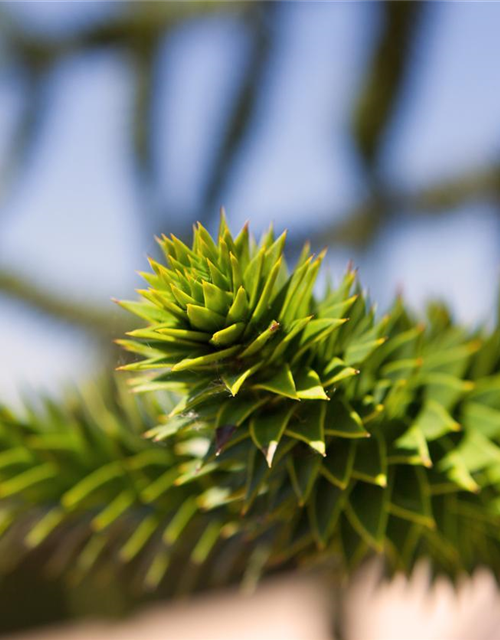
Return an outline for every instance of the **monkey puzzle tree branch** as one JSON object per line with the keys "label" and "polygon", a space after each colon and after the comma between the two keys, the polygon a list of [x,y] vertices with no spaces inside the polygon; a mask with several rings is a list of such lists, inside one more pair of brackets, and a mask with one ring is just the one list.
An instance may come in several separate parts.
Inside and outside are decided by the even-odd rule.
{"label": "monkey puzzle tree branch", "polygon": [[420,3],[387,1],[379,3],[382,16],[382,27],[365,81],[354,109],[353,118],[353,133],[361,154],[367,165],[372,169],[376,163],[380,146],[397,103],[400,93],[411,59],[411,48],[420,24],[423,7]]}
{"label": "monkey puzzle tree branch", "polygon": [[228,119],[222,143],[215,153],[214,167],[207,184],[203,208],[204,214],[199,217],[203,224],[210,222],[214,212],[218,210],[220,194],[227,180],[235,159],[242,150],[264,82],[264,77],[268,69],[272,46],[272,34],[278,9],[274,3],[261,3],[258,11],[249,16],[247,23],[251,37],[251,49],[244,76],[238,89],[230,117]]}
{"label": "monkey puzzle tree branch", "polygon": [[348,572],[370,553],[384,554],[389,568],[410,571],[420,557],[430,558],[435,569],[456,576],[481,562],[500,567],[500,512],[500,327],[488,331],[471,331],[454,324],[446,308],[433,304],[422,321],[412,315],[399,297],[385,316],[379,317],[350,269],[338,286],[317,300],[312,294],[323,256],[310,256],[307,245],[290,272],[283,258],[285,234],[275,239],[272,229],[256,244],[246,228],[234,239],[223,216],[215,242],[201,224],[196,227],[191,247],[173,236],[159,240],[166,260],[151,262],[152,272],[143,274],[149,287],[139,292],[142,300],[120,303],[142,319],[145,325],[118,342],[139,359],[121,368],[137,374],[133,382],[136,392],[178,392],[181,398],[162,423],[145,434],[170,448],[187,447],[185,440],[207,438],[198,470],[207,472],[207,484],[217,487],[214,505],[235,504],[245,521],[263,532],[274,526],[261,567],[279,566],[287,560],[327,562],[336,557]]}
{"label": "monkey puzzle tree branch", "polygon": [[[362,249],[367,246],[374,236],[383,225],[398,218],[401,213],[410,213],[413,217],[436,216],[448,213],[459,206],[475,200],[497,202],[500,198],[500,165],[496,164],[490,167],[478,168],[435,183],[420,189],[398,190],[382,190],[351,210],[345,215],[331,216],[336,220],[317,230],[306,230],[313,246],[348,246]],[[292,235],[290,245],[292,250],[299,250],[304,240],[303,234]],[[307,219],[326,219],[323,213],[316,216],[312,215]]]}

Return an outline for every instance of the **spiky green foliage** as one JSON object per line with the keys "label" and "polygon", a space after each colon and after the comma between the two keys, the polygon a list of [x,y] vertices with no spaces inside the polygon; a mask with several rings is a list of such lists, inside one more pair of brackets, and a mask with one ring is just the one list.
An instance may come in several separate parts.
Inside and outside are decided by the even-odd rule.
{"label": "spiky green foliage", "polygon": [[444,307],[430,306],[425,323],[418,322],[398,299],[388,314],[378,319],[350,269],[338,286],[317,301],[312,293],[321,258],[309,258],[306,250],[289,276],[283,257],[284,239],[267,234],[257,246],[245,230],[233,241],[223,219],[217,245],[200,226],[191,249],[176,239],[160,241],[168,256],[168,265],[153,263],[155,273],[146,275],[151,287],[140,302],[122,303],[148,322],[122,343],[142,358],[122,368],[140,370],[134,388],[151,393],[138,397],[113,386],[74,396],[63,403],[43,401],[20,413],[0,409],[0,570],[7,571],[34,554],[74,582],[86,576],[111,571],[124,577],[139,592],[145,589],[186,590],[241,578],[253,583],[261,573],[286,564],[313,563],[350,570],[371,552],[384,553],[389,568],[410,571],[417,558],[430,557],[436,570],[454,575],[482,564],[500,569],[500,330],[471,332],[453,324]]}
{"label": "spiky green foliage", "polygon": [[[166,448],[141,437],[144,428],[155,425],[168,406],[151,397],[141,401],[111,382],[71,396],[58,404],[46,398],[18,413],[0,407],[0,573],[8,573],[31,557],[41,558],[48,575],[60,575],[70,584],[77,584],[84,578],[121,577],[134,596],[154,590],[163,582],[163,592],[170,593],[231,580],[243,576],[247,566],[249,539],[242,540],[237,516],[213,483],[216,476],[207,477],[210,466],[198,472],[198,459],[208,444],[201,437]],[[170,572],[174,579],[165,581]]]}
{"label": "spiky green foliage", "polygon": [[432,306],[424,323],[415,319],[398,299],[386,316],[378,318],[351,271],[319,301],[312,293],[322,257],[308,256],[307,246],[290,274],[283,258],[285,235],[275,240],[270,230],[257,246],[246,228],[233,240],[223,216],[216,243],[202,226],[195,227],[192,248],[173,237],[159,240],[167,264],[151,261],[153,273],[144,274],[150,288],[141,292],[143,301],[121,303],[148,323],[133,333],[121,344],[143,358],[123,368],[142,372],[135,382],[136,391],[165,390],[180,393],[180,402],[148,435],[173,447],[204,435],[212,441],[210,449],[199,461],[214,489],[239,506],[243,525],[270,531],[262,565],[280,564],[285,559],[340,559],[349,570],[370,552],[385,553],[390,567],[409,571],[418,557],[431,557],[435,568],[454,575],[482,563],[500,568],[500,331],[472,333],[454,324],[443,307]]}

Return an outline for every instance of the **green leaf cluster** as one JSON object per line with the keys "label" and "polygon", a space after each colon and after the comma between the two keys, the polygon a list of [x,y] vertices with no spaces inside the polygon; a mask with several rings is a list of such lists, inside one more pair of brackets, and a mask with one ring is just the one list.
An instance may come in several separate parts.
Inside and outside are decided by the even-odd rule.
{"label": "green leaf cluster", "polygon": [[148,435],[171,446],[204,435],[212,443],[200,461],[217,493],[226,492],[237,500],[244,523],[273,531],[267,563],[270,567],[287,560],[339,558],[348,571],[369,553],[383,553],[392,569],[410,570],[418,557],[430,557],[436,570],[455,575],[482,563],[500,566],[499,526],[500,522],[500,330],[471,332],[454,324],[445,308],[433,304],[423,322],[413,317],[399,297],[385,316],[379,318],[351,270],[319,300],[312,294],[323,256],[310,256],[307,246],[290,272],[284,258],[285,234],[276,239],[271,228],[257,244],[246,228],[234,239],[222,215],[217,242],[198,224],[191,248],[174,237],[159,239],[166,263],[151,262],[153,273],[143,274],[150,287],[141,292],[142,301],[121,304],[147,321],[145,328],[134,331],[121,344],[142,357],[124,369],[140,372],[134,381],[136,391],[162,390],[178,392],[180,401]]}

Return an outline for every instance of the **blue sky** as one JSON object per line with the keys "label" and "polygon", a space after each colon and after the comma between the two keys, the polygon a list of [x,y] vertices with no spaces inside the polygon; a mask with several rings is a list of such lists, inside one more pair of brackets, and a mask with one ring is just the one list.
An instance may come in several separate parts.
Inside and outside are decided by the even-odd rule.
{"label": "blue sky", "polygon": [[[114,52],[67,59],[51,76],[47,97],[51,110],[22,180],[2,208],[0,232],[0,265],[16,269],[71,298],[108,304],[110,296],[130,296],[136,281],[135,270],[143,268],[149,247],[140,228],[141,204],[137,196],[128,136],[131,114],[130,76],[126,59]],[[235,230],[248,217],[257,232],[273,217],[278,227],[300,225],[321,224],[334,215],[340,215],[365,197],[360,166],[348,131],[349,111],[372,48],[378,23],[375,3],[295,3],[284,6],[269,73],[244,152],[228,180],[223,199]],[[500,139],[500,38],[500,3],[433,3],[416,49],[414,63],[383,152],[382,176],[394,185],[414,187],[498,158]],[[241,77],[248,45],[245,29],[234,18],[194,21],[180,28],[163,46],[155,68],[160,89],[153,113],[156,129],[155,150],[161,182],[160,194],[171,216],[196,209],[213,149],[227,114],[228,99]],[[462,320],[474,323],[491,315],[499,264],[499,224],[492,206],[474,203],[435,222],[405,216],[381,234],[367,256],[350,255],[344,250],[330,251],[330,266],[337,273],[351,256],[359,263],[362,280],[384,307],[400,286],[412,304],[420,307],[429,296],[445,297]],[[0,368],[0,397],[11,397],[23,386],[57,389],[61,381],[88,375],[99,361],[96,347],[83,336],[14,303],[0,300],[0,347],[4,356]],[[12,9],[33,30],[56,35],[117,10],[117,3],[47,3],[13,4]],[[5,167],[6,140],[17,115],[22,94],[20,78],[5,63],[0,68],[0,168]]]}

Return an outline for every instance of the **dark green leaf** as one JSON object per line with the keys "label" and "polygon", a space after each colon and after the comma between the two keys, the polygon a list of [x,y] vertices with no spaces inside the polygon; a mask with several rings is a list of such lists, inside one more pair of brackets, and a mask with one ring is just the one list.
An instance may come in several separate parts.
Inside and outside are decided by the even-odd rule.
{"label": "dark green leaf", "polygon": [[389,493],[387,489],[364,483],[357,483],[352,490],[349,496],[346,512],[352,525],[369,546],[373,547],[377,552],[382,553],[384,546],[384,539],[388,516],[387,508],[389,499]]}
{"label": "dark green leaf", "polygon": [[346,438],[364,438],[369,437],[368,431],[364,428],[363,423],[359,415],[348,402],[342,399],[333,398],[328,405],[325,423],[325,433],[328,435],[334,435]]}
{"label": "dark green leaf", "polygon": [[323,402],[314,402],[309,404],[304,416],[289,423],[287,429],[287,434],[306,443],[316,452],[324,457],[326,451],[325,442],[325,423],[326,407],[327,403]]}
{"label": "dark green leaf", "polygon": [[290,369],[286,364],[274,375],[272,377],[253,385],[253,388],[265,390],[278,395],[297,400],[298,396],[296,390],[295,383]]}
{"label": "dark green leaf", "polygon": [[290,418],[294,410],[294,407],[285,405],[278,411],[269,411],[253,417],[250,423],[250,434],[257,447],[262,451],[270,468],[276,451],[276,450]]}

